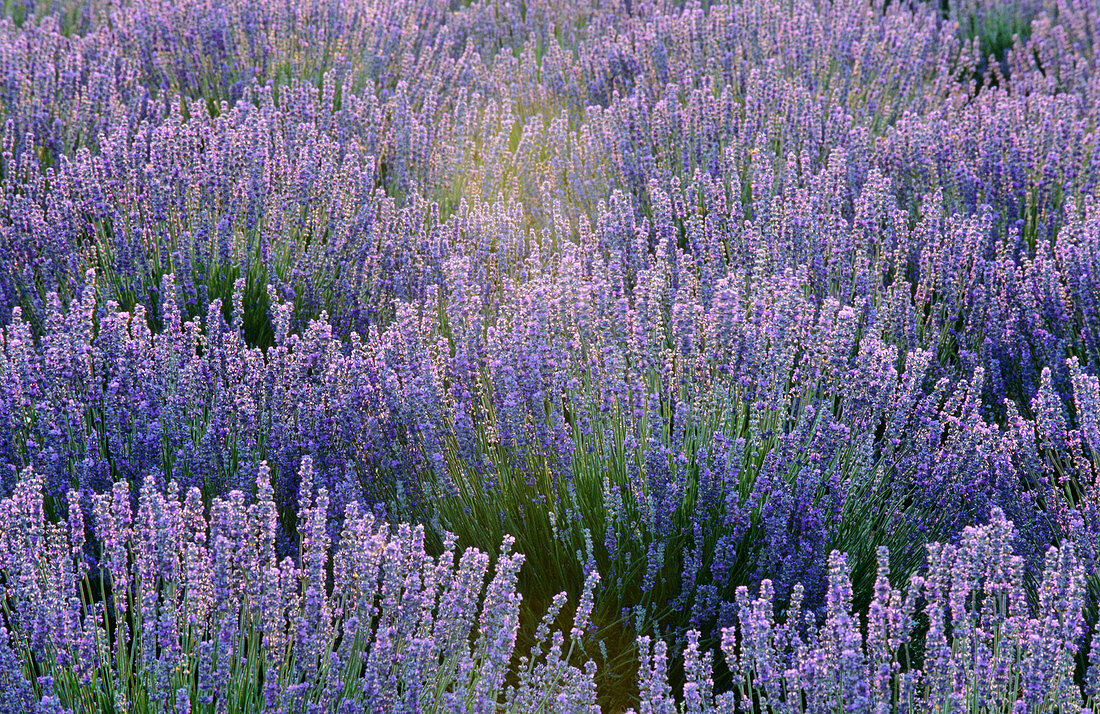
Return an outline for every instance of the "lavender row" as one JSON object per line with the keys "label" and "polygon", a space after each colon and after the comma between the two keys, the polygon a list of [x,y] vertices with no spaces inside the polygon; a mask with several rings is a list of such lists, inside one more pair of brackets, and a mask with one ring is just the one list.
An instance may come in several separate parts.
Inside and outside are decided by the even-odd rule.
{"label": "lavender row", "polygon": [[[0,627],[0,668],[5,710],[49,712],[131,710],[188,712],[245,710],[338,712],[381,711],[596,711],[595,662],[584,649],[591,644],[594,572],[587,579],[568,634],[554,625],[567,597],[557,594],[539,625],[529,655],[515,657],[521,595],[515,590],[523,555],[512,554],[506,538],[491,572],[489,556],[473,548],[459,554],[449,535],[438,558],[426,554],[423,527],[390,528],[349,503],[337,541],[329,541],[325,521],[328,491],[314,485],[309,460],[302,464],[299,558],[278,558],[275,539],[277,512],[268,471],[262,467],[251,506],[239,490],[214,501],[208,517],[197,488],[182,494],[173,482],[163,495],[150,477],[142,487],[134,510],[129,487],[120,483],[83,510],[79,493],[70,491],[68,519],[56,524],[45,517],[41,478],[26,472],[17,493],[0,504],[8,528],[3,532],[4,627]],[[1037,611],[1028,603],[1023,560],[1013,552],[1014,527],[997,508],[987,525],[967,528],[958,544],[929,544],[926,566],[903,591],[891,586],[887,548],[879,548],[873,598],[864,617],[854,611],[850,561],[842,553],[830,553],[825,618],[803,610],[803,587],[796,586],[782,618],[776,616],[773,583],[765,579],[755,600],[738,587],[735,625],[723,629],[721,646],[733,680],[732,690],[716,695],[713,654],[700,649],[699,631],[687,632],[681,709],[671,695],[667,644],[639,637],[641,712],[940,711],[948,702],[954,711],[1090,711],[1095,702],[1100,647],[1088,653],[1086,700],[1074,680],[1075,655],[1083,654],[1085,571],[1071,542],[1046,552]],[[920,661],[912,659],[917,617],[927,621]],[[89,533],[100,543],[95,560],[86,558]]]}
{"label": "lavender row", "polygon": [[[330,495],[332,520],[352,501],[385,503],[390,517],[416,520],[483,546],[514,533],[548,596],[564,586],[579,591],[584,572],[596,568],[604,578],[603,616],[643,623],[675,616],[698,625],[727,621],[736,586],[771,578],[784,598],[798,580],[817,598],[825,591],[827,553],[841,547],[870,568],[878,545],[891,545],[897,562],[914,565],[924,541],[952,537],[999,505],[1022,527],[1018,547],[1032,569],[1038,568],[1047,544],[1069,538],[1092,573],[1100,560],[1097,479],[1100,462],[1100,383],[1073,358],[1063,362],[1072,397],[1064,402],[1047,368],[1031,402],[1003,401],[1004,422],[996,422],[986,406],[991,379],[979,364],[958,378],[927,350],[899,351],[882,325],[862,325],[858,311],[830,299],[818,308],[804,270],[742,294],[721,281],[713,308],[677,305],[664,326],[657,300],[630,305],[620,286],[586,270],[586,258],[566,248],[559,273],[528,277],[520,300],[500,306],[500,318],[485,327],[477,293],[460,290],[445,306],[430,310],[401,304],[390,329],[341,341],[327,322],[315,321],[301,334],[287,330],[293,305],[272,295],[275,337],[267,352],[243,342],[244,279],[238,279],[228,322],[217,299],[203,317],[184,321],[173,276],[163,280],[164,329],[153,333],[140,303],[132,315],[83,295],[76,310],[52,309],[40,342],[21,318],[0,332],[0,448],[7,492],[17,490],[23,470],[33,468],[59,513],[70,488],[90,499],[119,483],[174,482],[213,497],[235,489],[249,492],[262,462],[273,474],[282,556],[292,553],[300,460],[307,455]],[[667,288],[668,274],[644,278],[647,296]],[[456,279],[465,279],[472,263],[452,261]]]}
{"label": "lavender row", "polygon": [[[1037,12],[1030,37],[976,85],[967,79],[981,57],[928,7],[864,8],[862,3],[786,7],[764,4],[708,9],[638,8],[615,30],[594,13],[578,36],[535,40],[520,31],[513,54],[501,37],[474,53],[477,6],[416,25],[421,34],[440,24],[441,37],[408,35],[437,53],[406,49],[405,75],[370,85],[337,68],[280,82],[258,72],[211,113],[202,98],[166,93],[137,66],[113,79],[93,79],[85,69],[43,71],[41,83],[69,77],[74,87],[13,85],[3,230],[6,262],[0,274],[5,319],[16,305],[38,330],[54,291],[64,305],[81,292],[87,268],[97,269],[99,291],[130,310],[138,301],[159,321],[159,282],[170,271],[187,291],[188,316],[201,315],[214,298],[228,304],[235,279],[247,278],[251,304],[266,304],[265,284],[295,303],[295,328],[327,311],[339,335],[387,328],[399,302],[426,305],[432,291],[446,299],[455,290],[446,263],[464,257],[478,264],[473,279],[508,304],[536,254],[544,271],[566,243],[593,244],[622,277],[631,300],[639,274],[657,259],[670,263],[673,280],[664,310],[680,297],[680,271],[694,273],[703,289],[689,298],[708,309],[718,280],[744,281],[737,268],[756,262],[755,279],[779,280],[787,267],[806,266],[817,301],[832,297],[874,319],[894,321],[892,344],[936,350],[941,360],[978,360],[993,381],[991,409],[1005,396],[1033,399],[1043,367],[1054,369],[1057,389],[1068,396],[1067,352],[1088,363],[1097,359],[1095,211],[1097,172],[1089,6],[1052,5]],[[97,123],[55,150],[40,144],[52,128],[30,126],[43,111],[24,107],[26,96],[71,101]],[[13,32],[13,77],[46,42],[41,26],[25,24]],[[56,42],[106,43],[122,54],[131,50],[96,30]],[[249,342],[266,344],[270,337],[261,308],[250,319]],[[103,106],[77,95],[100,81],[111,88]],[[763,61],[781,46],[807,45],[816,51]],[[368,6],[349,5],[373,19],[340,27],[384,26]],[[290,24],[279,31],[295,37],[318,23]],[[126,63],[80,60],[102,72]],[[227,7],[227,23],[241,21],[245,8]],[[78,127],[67,114],[49,126]],[[658,258],[658,243],[678,245]],[[489,322],[496,304],[485,295]]]}

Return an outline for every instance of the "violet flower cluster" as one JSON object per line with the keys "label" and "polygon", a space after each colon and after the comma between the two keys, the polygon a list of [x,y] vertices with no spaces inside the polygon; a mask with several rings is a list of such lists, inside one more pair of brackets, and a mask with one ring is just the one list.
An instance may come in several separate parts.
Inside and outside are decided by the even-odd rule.
{"label": "violet flower cluster", "polygon": [[[905,593],[891,586],[888,550],[880,549],[872,601],[863,616],[854,611],[850,561],[843,553],[830,553],[826,611],[821,620],[803,609],[803,588],[797,587],[782,618],[775,614],[775,591],[770,580],[763,581],[754,600],[744,586],[737,590],[737,626],[723,629],[721,649],[734,680],[733,690],[715,695],[711,654],[698,651],[699,632],[690,631],[684,657],[683,712],[866,712],[1093,711],[1100,664],[1096,647],[1088,654],[1087,703],[1075,681],[1075,666],[1084,629],[1085,569],[1071,542],[1046,552],[1036,608],[1028,601],[1022,559],[1012,551],[1014,527],[996,507],[987,525],[966,528],[958,544],[929,544],[925,574],[913,576]],[[642,712],[678,712],[668,684],[668,649],[663,641],[640,638]],[[923,662],[918,665],[910,658],[915,617],[925,619]]]}
{"label": "violet flower cluster", "polygon": [[[5,581],[4,627],[0,629],[0,678],[5,684],[0,706],[4,712],[174,711],[497,712],[499,699],[513,711],[537,711],[545,702],[569,702],[569,711],[597,711],[593,663],[580,670],[567,661],[587,628],[598,574],[592,572],[573,620],[570,652],[562,655],[562,630],[549,628],[567,598],[560,593],[524,663],[529,667],[510,683],[506,678],[515,648],[522,595],[515,590],[523,556],[510,551],[513,540],[506,537],[495,559],[473,547],[459,553],[454,536],[448,536],[438,557],[426,553],[424,526],[389,526],[354,502],[347,504],[336,544],[327,535],[328,490],[314,483],[308,457],[302,467],[298,558],[278,557],[275,542],[277,514],[269,471],[263,466],[251,504],[235,489],[206,508],[197,487],[182,493],[174,481],[162,493],[151,476],[143,483],[134,509],[124,483],[97,497],[87,513],[73,490],[67,522],[52,523],[43,511],[43,478],[28,470],[14,495],[0,503],[5,529],[0,536],[0,573]],[[83,554],[91,533],[102,552],[98,566],[89,570]]]}

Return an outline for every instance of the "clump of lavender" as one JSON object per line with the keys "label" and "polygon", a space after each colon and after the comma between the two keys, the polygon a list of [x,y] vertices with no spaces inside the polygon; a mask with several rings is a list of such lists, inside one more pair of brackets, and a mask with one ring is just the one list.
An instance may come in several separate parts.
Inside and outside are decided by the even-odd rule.
{"label": "clump of lavender", "polygon": [[[732,690],[714,696],[711,675],[694,645],[699,633],[691,632],[684,655],[686,674],[682,711],[765,712],[841,711],[882,712],[979,711],[1076,711],[1095,706],[1094,692],[1088,688],[1085,700],[1074,676],[1084,634],[1085,570],[1071,542],[1047,551],[1036,604],[1029,602],[1021,558],[1013,552],[1014,527],[997,508],[987,525],[967,528],[958,545],[930,543],[926,568],[911,579],[905,592],[890,585],[888,553],[881,549],[872,600],[864,614],[854,611],[849,559],[836,551],[830,555],[827,604],[822,618],[802,609],[801,588],[797,588],[782,616],[776,615],[773,585],[766,580],[754,600],[745,587],[738,590],[737,626],[724,629],[721,647],[733,679]],[[667,648],[642,637],[641,711],[677,711],[667,680]],[[928,624],[922,633],[916,629],[918,617]],[[1095,679],[1093,660],[1086,679]]]}
{"label": "clump of lavender", "polygon": [[[473,548],[459,554],[452,536],[438,558],[426,553],[423,527],[400,526],[393,529],[353,503],[347,505],[336,545],[331,548],[326,533],[327,490],[304,479],[299,514],[303,522],[299,557],[279,559],[275,552],[275,509],[268,470],[262,470],[252,505],[236,490],[205,509],[197,488],[181,495],[172,483],[163,494],[148,477],[134,500],[124,483],[96,500],[92,512],[84,514],[74,492],[69,521],[52,524],[43,513],[42,479],[27,472],[16,494],[0,503],[5,524],[0,572],[6,585],[0,643],[0,669],[7,711],[185,711],[496,711],[502,702],[516,711],[536,711],[546,702],[596,709],[592,666],[574,669],[569,657],[587,627],[597,576],[593,575],[578,609],[569,652],[561,652],[563,634],[555,629],[549,650],[536,647],[524,661],[530,669],[515,683],[507,682],[522,602],[515,583],[524,556],[511,552],[512,539],[506,539],[495,559]],[[91,571],[86,565],[84,516],[101,554]],[[565,600],[564,592],[546,621],[550,622]],[[549,630],[540,635],[540,647],[552,636]]]}

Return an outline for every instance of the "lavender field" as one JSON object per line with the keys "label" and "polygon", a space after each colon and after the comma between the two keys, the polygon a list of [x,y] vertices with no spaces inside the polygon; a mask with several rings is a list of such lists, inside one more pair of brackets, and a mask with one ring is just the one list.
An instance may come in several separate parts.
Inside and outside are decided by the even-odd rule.
{"label": "lavender field", "polygon": [[499,712],[1025,713],[1100,710],[1100,1],[1081,0],[2,0],[0,37],[0,714]]}

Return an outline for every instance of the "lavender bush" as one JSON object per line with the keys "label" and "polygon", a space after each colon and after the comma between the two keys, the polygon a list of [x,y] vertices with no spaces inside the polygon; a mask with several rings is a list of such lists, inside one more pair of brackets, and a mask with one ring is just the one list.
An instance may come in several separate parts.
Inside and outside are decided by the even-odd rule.
{"label": "lavender bush", "polygon": [[[548,628],[567,595],[558,596],[515,683],[505,681],[519,623],[520,596],[515,582],[524,557],[510,552],[511,538],[504,541],[491,572],[489,556],[472,548],[460,554],[449,536],[438,559],[425,553],[424,529],[404,524],[393,530],[353,502],[346,507],[337,544],[331,543],[326,530],[328,491],[309,482],[307,465],[298,514],[302,521],[299,558],[277,558],[275,543],[277,511],[265,466],[251,506],[239,490],[215,500],[207,516],[197,488],[183,496],[173,481],[162,495],[151,476],[142,484],[135,511],[124,483],[95,499],[91,513],[83,513],[78,493],[70,491],[68,522],[57,524],[43,517],[42,478],[26,472],[15,495],[3,502],[5,556],[0,568],[8,586],[0,642],[7,711],[58,709],[81,711],[497,711],[500,698],[514,711],[534,711],[547,702],[569,701],[571,710],[596,709],[592,668],[573,669],[562,652],[562,632]],[[593,573],[584,589],[570,636],[574,647],[587,627],[597,575]],[[84,554],[89,525],[96,535],[102,561],[90,571]]]}
{"label": "lavender bush", "polygon": [[681,709],[1061,711],[1094,705],[1100,563],[1100,73],[1100,12],[1087,0],[911,0],[333,1],[21,0],[0,6],[0,492],[4,500],[0,682],[15,711],[296,711]]}
{"label": "lavender bush", "polygon": [[[848,558],[836,552],[830,553],[827,604],[823,622],[802,609],[802,589],[797,589],[782,620],[775,615],[773,584],[763,580],[758,598],[752,600],[745,586],[738,589],[738,626],[723,630],[722,650],[736,681],[732,691],[715,696],[709,654],[698,651],[698,632],[690,631],[685,656],[684,710],[700,712],[903,711],[1079,711],[1084,703],[1074,679],[1074,659],[1083,630],[1084,570],[1071,543],[1046,553],[1037,609],[1027,603],[1022,560],[1012,550],[1013,524],[996,508],[988,525],[966,528],[958,545],[930,543],[926,575],[913,577],[906,595],[890,585],[888,552],[881,548],[873,597],[864,618],[852,611],[853,594]],[[678,711],[667,684],[667,647],[644,636],[639,643],[642,649],[642,712]],[[908,658],[912,621],[918,610],[928,619],[923,665],[919,668]],[[1088,703],[1094,702],[1097,661],[1094,649],[1087,676]]]}

